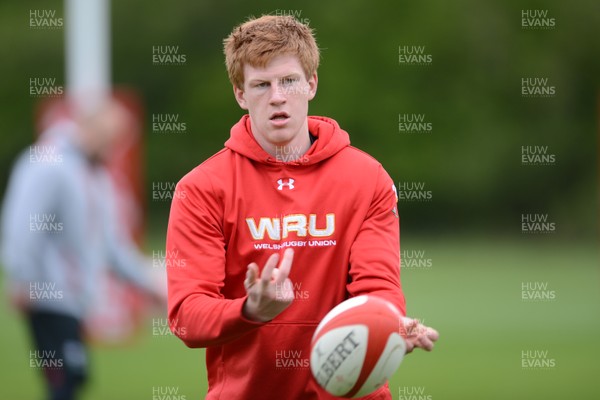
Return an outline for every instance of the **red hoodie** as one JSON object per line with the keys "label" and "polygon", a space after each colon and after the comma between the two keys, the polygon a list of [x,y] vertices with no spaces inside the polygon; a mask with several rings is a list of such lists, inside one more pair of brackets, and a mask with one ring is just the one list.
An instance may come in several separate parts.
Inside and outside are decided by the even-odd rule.
{"label": "red hoodie", "polygon": [[[312,379],[309,365],[311,337],[320,320],[336,305],[350,297],[371,293],[389,300],[405,314],[405,302],[400,283],[399,268],[399,227],[393,181],[377,161],[365,153],[350,146],[349,136],[334,120],[322,117],[308,117],[309,131],[316,139],[306,154],[297,161],[286,162],[286,154],[271,156],[262,149],[251,133],[250,121],[247,114],[233,127],[225,148],[188,173],[177,185],[172,204],[167,234],[168,310],[171,329],[189,347],[205,347],[209,387],[206,399],[334,399]],[[246,295],[243,283],[248,263],[256,262],[261,268],[272,253],[281,252],[288,247],[294,247],[294,259],[289,278],[293,282],[295,298],[290,306],[270,322],[262,323],[247,320],[241,314]],[[389,389],[384,387],[364,399],[391,399]]]}

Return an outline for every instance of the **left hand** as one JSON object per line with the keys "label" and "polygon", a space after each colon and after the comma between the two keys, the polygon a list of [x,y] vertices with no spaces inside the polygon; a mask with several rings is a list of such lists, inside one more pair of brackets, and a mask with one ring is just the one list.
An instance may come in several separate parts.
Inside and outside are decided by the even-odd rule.
{"label": "left hand", "polygon": [[421,348],[427,351],[431,351],[434,346],[434,342],[438,340],[440,334],[434,329],[426,326],[420,323],[419,319],[414,319],[407,317],[402,317],[402,321],[403,325],[400,332],[406,343],[406,352],[407,354],[411,352],[416,348]]}

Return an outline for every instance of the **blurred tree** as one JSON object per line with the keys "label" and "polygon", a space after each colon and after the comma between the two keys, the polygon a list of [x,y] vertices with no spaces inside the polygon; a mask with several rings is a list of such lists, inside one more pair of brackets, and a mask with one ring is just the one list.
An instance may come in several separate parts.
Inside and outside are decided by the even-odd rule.
{"label": "blurred tree", "polygon": [[[113,66],[115,83],[139,89],[146,103],[147,161],[148,193],[153,182],[173,182],[222,147],[232,126],[242,114],[234,100],[223,62],[222,39],[247,16],[268,13],[291,13],[313,25],[322,51],[319,92],[309,112],[333,117],[350,133],[353,144],[379,159],[396,182],[422,182],[432,193],[432,202],[400,202],[400,209],[405,231],[475,229],[493,232],[518,230],[521,213],[536,212],[549,213],[567,235],[597,234],[597,163],[598,97],[600,61],[600,3],[591,1],[484,2],[465,0],[458,4],[435,0],[415,3],[347,1],[341,3],[298,1],[291,5],[269,0],[251,3],[233,0],[194,2],[180,0],[154,4],[133,0],[113,3]],[[37,100],[28,95],[28,82],[31,77],[50,76],[64,82],[62,30],[31,30],[26,20],[30,9],[55,9],[62,16],[62,1],[3,2],[0,6],[2,40],[0,72],[4,78],[2,89],[0,167],[7,171],[18,150],[29,144],[32,134],[32,111]],[[521,27],[522,10],[545,9],[557,21],[554,30],[528,30]],[[530,77],[547,78],[557,94],[549,98],[521,98],[521,79]],[[546,145],[557,161],[551,166],[521,166],[521,147]],[[186,131],[174,134],[152,132],[152,115],[175,114],[186,124]],[[154,46],[174,46],[187,57],[183,65],[153,65],[152,56]],[[430,65],[399,65],[399,46],[421,46],[432,58]],[[399,114],[422,114],[432,125],[431,132],[409,133],[399,132]],[[149,202],[157,229],[163,229],[168,209],[167,202]],[[0,186],[6,187],[6,172],[0,176]]]}

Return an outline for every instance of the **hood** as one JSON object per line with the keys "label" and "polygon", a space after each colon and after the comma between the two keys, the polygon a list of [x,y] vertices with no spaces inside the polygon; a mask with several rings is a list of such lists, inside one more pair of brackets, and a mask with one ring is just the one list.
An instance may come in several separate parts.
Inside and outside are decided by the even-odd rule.
{"label": "hood", "polygon": [[[310,165],[315,164],[334,155],[344,148],[349,146],[350,142],[348,133],[341,129],[336,121],[330,118],[315,116],[308,116],[308,128],[310,133],[317,138],[306,153],[296,161],[284,163],[292,165]],[[225,147],[246,157],[258,162],[270,164],[285,164],[281,161],[278,161],[272,156],[267,153],[257,142],[252,133],[249,115],[245,115],[232,127],[230,137],[225,143]]]}

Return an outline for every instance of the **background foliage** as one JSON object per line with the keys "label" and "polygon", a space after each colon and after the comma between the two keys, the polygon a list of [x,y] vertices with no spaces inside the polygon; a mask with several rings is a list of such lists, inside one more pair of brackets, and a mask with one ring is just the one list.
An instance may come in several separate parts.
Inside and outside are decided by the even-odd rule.
{"label": "background foliage", "polygon": [[[598,91],[600,76],[600,3],[593,1],[518,1],[500,2],[464,0],[459,2],[427,1],[416,3],[391,1],[297,2],[290,4],[267,0],[252,3],[231,1],[161,2],[150,5],[140,0],[113,3],[113,69],[115,83],[138,90],[144,101],[146,113],[147,182],[178,180],[183,174],[220,149],[242,112],[235,103],[223,64],[222,41],[232,27],[254,14],[294,12],[315,28],[322,53],[319,93],[311,105],[311,114],[332,116],[350,133],[353,144],[379,159],[395,181],[423,181],[435,199],[431,204],[400,204],[407,230],[471,230],[515,231],[522,213],[534,210],[552,215],[564,234],[581,236],[597,232],[597,163]],[[0,4],[2,40],[0,74],[5,77],[1,96],[2,145],[0,149],[0,187],[5,187],[6,173],[17,151],[29,143],[32,136],[32,111],[37,100],[28,96],[28,78],[48,75],[64,83],[63,30],[30,30],[27,21],[29,9],[54,8],[62,16],[62,2],[30,1]],[[544,145],[557,156],[556,165],[542,168],[520,165],[521,146]],[[151,116],[157,113],[177,113],[187,124],[187,132],[178,136],[151,132]],[[524,98],[519,94],[522,77],[547,77],[558,93],[552,98]],[[521,28],[522,9],[547,9],[557,22],[554,30],[526,30]],[[398,64],[398,46],[422,45],[434,60],[430,66],[403,66]],[[153,66],[152,46],[175,45],[188,58],[184,66]],[[423,113],[433,126],[432,133],[409,134],[398,132],[399,113]],[[150,202],[151,215],[159,217],[162,225],[168,205]]]}

